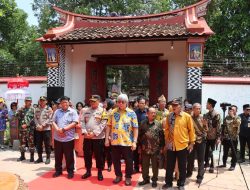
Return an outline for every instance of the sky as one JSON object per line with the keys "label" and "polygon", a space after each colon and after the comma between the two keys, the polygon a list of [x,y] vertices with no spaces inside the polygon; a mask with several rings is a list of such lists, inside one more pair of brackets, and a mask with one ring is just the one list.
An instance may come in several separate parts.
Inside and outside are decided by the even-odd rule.
{"label": "sky", "polygon": [[32,8],[32,5],[31,5],[33,1],[34,0],[15,0],[18,7],[18,8],[22,9],[28,14],[28,18],[27,20],[30,26],[31,25],[38,25],[38,23],[37,19],[34,15]]}

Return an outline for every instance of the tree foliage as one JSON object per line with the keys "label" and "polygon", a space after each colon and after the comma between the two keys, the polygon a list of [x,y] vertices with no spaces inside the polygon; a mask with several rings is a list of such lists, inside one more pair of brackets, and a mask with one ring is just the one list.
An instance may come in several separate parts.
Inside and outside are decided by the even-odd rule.
{"label": "tree foliage", "polygon": [[[27,14],[22,10],[17,8],[17,6],[14,0],[2,0],[0,3],[0,60],[0,64],[2,68],[2,65],[15,64],[22,66],[24,64],[25,66],[28,59],[38,59],[42,54],[42,50],[39,43],[35,43],[35,39],[42,35],[37,32],[37,27],[33,26],[29,26],[27,22]],[[14,72],[16,68],[11,68]],[[5,73],[0,73],[2,75]]]}
{"label": "tree foliage", "polygon": [[242,56],[250,54],[250,0],[237,0],[231,1],[217,0],[213,0],[210,5],[206,19],[207,19],[209,25],[215,33],[215,35],[209,39],[206,45],[206,51],[208,55],[226,55],[237,56],[242,55]]}

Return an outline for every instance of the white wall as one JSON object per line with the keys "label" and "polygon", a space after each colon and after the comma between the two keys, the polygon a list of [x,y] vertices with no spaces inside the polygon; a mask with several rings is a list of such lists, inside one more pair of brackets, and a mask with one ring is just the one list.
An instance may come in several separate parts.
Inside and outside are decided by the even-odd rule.
{"label": "white wall", "polygon": [[[46,96],[47,94],[47,84],[45,83],[31,83],[27,89],[31,94],[32,99],[33,99],[32,103],[35,104],[37,104],[38,101],[40,96]],[[2,83],[1,85],[0,83],[0,97],[4,97],[4,93],[8,90],[7,85],[6,83]],[[24,101],[22,100],[20,100],[19,103],[19,107],[23,105]],[[6,101],[8,107],[9,109],[9,106],[11,102],[12,101]]]}
{"label": "white wall", "polygon": [[222,115],[222,110],[220,107],[220,103],[225,102],[227,102],[238,106],[238,113],[242,113],[242,106],[245,104],[250,103],[250,85],[230,84],[203,84],[202,87],[202,101],[203,111],[207,110],[206,109],[206,102],[208,98],[216,99],[217,103],[215,109],[221,113]]}
{"label": "white wall", "polygon": [[98,44],[87,44],[73,45],[74,51],[75,52],[71,52],[71,46],[66,46],[66,72],[65,95],[67,95],[71,98],[73,102],[82,101],[85,99],[85,84],[86,60],[95,60],[90,56],[93,54],[131,54],[154,53],[162,53],[165,55],[160,58],[163,60],[168,60],[168,78],[169,76],[168,85],[168,99],[170,100],[176,97],[186,97],[186,41],[182,41],[174,42],[174,48],[172,51],[170,43],[171,42],[161,41],[159,42],[140,42],[120,43]]}

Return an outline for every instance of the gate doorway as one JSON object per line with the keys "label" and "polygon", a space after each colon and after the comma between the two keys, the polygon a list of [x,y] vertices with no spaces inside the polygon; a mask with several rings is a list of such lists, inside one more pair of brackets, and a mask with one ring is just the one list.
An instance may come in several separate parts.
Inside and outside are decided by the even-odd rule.
{"label": "gate doorway", "polygon": [[[112,90],[112,87],[114,83],[118,88],[117,84],[121,84],[121,91],[127,93],[131,96],[137,96],[140,92],[149,97],[149,102],[151,106],[156,103],[159,96],[163,94],[166,97],[168,97],[168,62],[159,60],[159,56],[162,56],[162,54],[142,54],[140,55],[92,55],[98,60],[94,61],[86,61],[86,99],[88,100],[92,94],[99,94],[103,99],[107,97]],[[126,75],[126,79],[120,80],[119,76],[121,73],[122,76]]]}
{"label": "gate doorway", "polygon": [[149,95],[149,66],[147,65],[130,65],[132,66],[126,65],[107,65],[106,68],[106,75],[107,97],[110,97],[113,92],[119,93],[123,93],[127,94],[130,100],[135,99],[138,95],[142,95],[146,97],[150,96]]}

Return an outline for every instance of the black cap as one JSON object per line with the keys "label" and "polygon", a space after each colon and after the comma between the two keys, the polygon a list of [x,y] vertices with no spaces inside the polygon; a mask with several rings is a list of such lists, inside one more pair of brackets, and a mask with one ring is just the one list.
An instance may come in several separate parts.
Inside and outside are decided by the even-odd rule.
{"label": "black cap", "polygon": [[185,109],[188,110],[192,109],[192,104],[185,104]]}
{"label": "black cap", "polygon": [[213,105],[213,107],[216,105],[217,101],[210,98],[208,98],[207,102],[212,105]]}
{"label": "black cap", "polygon": [[88,100],[96,102],[94,101],[100,101],[101,99],[102,98],[98,95],[92,95],[90,99]]}
{"label": "black cap", "polygon": [[250,109],[250,105],[248,104],[244,104],[243,106],[243,110],[248,109]]}
{"label": "black cap", "polygon": [[173,99],[171,104],[174,105],[181,105],[182,103],[182,101],[178,98],[174,98],[176,99]]}
{"label": "black cap", "polygon": [[40,99],[41,100],[45,100],[46,102],[47,98],[46,96],[40,96],[39,100]]}

